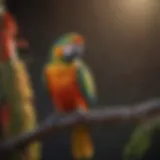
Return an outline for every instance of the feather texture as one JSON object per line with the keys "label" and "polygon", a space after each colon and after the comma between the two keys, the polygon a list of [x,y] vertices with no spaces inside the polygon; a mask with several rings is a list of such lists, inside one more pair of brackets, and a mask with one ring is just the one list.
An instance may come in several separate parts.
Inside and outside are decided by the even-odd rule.
{"label": "feather texture", "polygon": [[77,62],[77,66],[78,64],[77,71],[77,82],[79,86],[79,88],[83,96],[87,102],[88,105],[91,106],[95,105],[97,100],[96,87],[95,89],[94,79],[91,73],[91,72],[87,66],[80,60],[78,61]]}

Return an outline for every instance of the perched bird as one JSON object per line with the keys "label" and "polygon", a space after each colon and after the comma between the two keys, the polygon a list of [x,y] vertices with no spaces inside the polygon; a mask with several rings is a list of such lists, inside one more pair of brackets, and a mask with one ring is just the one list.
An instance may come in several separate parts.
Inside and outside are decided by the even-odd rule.
{"label": "perched bird", "polygon": [[[37,127],[37,122],[35,110],[33,102],[34,95],[30,81],[30,78],[25,65],[23,61],[19,57],[17,49],[19,47],[26,47],[28,46],[24,43],[16,41],[18,31],[18,27],[14,18],[9,12],[5,12],[2,17],[2,25],[0,37],[0,44],[1,48],[0,57],[0,127],[1,133],[0,138],[3,140],[11,138],[15,138],[17,136],[27,132],[31,131]],[[21,151],[17,150],[9,154],[6,154],[4,159],[21,160],[40,160],[40,143],[34,142],[21,150]]]}
{"label": "perched bird", "polygon": [[[44,68],[43,73],[44,82],[47,89],[49,95],[55,107],[57,112],[64,113],[70,113],[74,111],[80,111],[84,112],[88,111],[88,107],[96,105],[96,91],[93,78],[91,72],[82,60],[81,56],[84,52],[84,40],[82,36],[76,33],[69,33],[62,36],[55,44],[52,48],[48,61]],[[90,136],[89,129],[84,125],[75,125],[73,130],[71,139],[72,143],[72,154],[75,160],[80,160],[84,159],[88,160],[93,158],[94,154],[94,148],[92,140]]]}

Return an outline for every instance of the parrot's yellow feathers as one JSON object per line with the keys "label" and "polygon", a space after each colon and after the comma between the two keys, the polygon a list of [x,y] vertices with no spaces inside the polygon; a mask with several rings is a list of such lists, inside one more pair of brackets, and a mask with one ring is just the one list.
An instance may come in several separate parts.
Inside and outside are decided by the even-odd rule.
{"label": "parrot's yellow feathers", "polygon": [[63,49],[60,47],[56,47],[54,51],[56,57],[61,57],[63,54]]}
{"label": "parrot's yellow feathers", "polygon": [[54,67],[50,64],[48,65],[46,65],[44,71],[45,76],[47,77],[50,82],[53,78],[53,76],[52,76],[54,71]]}

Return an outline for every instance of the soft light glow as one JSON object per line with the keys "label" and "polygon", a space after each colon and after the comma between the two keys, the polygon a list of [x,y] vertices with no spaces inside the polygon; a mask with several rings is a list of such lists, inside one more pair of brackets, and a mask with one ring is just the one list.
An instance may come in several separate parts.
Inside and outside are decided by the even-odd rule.
{"label": "soft light glow", "polygon": [[124,0],[123,3],[124,7],[126,7],[128,11],[129,12],[131,13],[132,12],[136,15],[140,14],[138,13],[143,14],[150,14],[156,7],[156,5],[155,0]]}

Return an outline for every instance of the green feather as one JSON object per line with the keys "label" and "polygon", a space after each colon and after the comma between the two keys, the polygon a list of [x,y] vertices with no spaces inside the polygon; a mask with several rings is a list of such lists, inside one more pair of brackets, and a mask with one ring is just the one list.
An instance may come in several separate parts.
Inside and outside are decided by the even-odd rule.
{"label": "green feather", "polygon": [[82,94],[87,102],[88,102],[88,104],[92,106],[96,104],[97,99],[95,86],[94,81],[94,79],[91,73],[91,72],[87,66],[80,60],[76,61],[78,62],[77,75],[77,82],[82,93]]}
{"label": "green feather", "polygon": [[2,63],[2,67],[3,81],[2,79],[4,90],[4,94],[6,95],[6,99],[8,103],[11,107],[10,106],[12,116],[9,118],[11,118],[10,131],[9,130],[10,136],[15,136],[20,133],[20,130],[23,117],[21,109],[21,107],[18,107],[21,105],[19,99],[19,94],[17,90],[17,86],[14,85],[14,72],[13,67],[11,62],[7,62],[3,64]]}
{"label": "green feather", "polygon": [[[5,137],[10,138],[17,136],[23,132],[27,132],[33,129],[37,126],[33,126],[34,124],[37,125],[34,122],[34,116],[33,118],[31,114],[28,120],[28,116],[27,113],[25,110],[22,102],[23,100],[21,96],[21,93],[17,85],[15,79],[16,81],[15,67],[13,62],[9,61],[8,62],[2,63],[1,64],[2,81],[4,94],[7,102],[10,108],[11,117],[10,118],[9,130],[7,134],[8,135],[4,135]],[[24,159],[24,155],[23,152],[16,151],[10,154],[11,159],[16,160],[20,160]],[[28,155],[32,154],[32,156],[36,155],[39,156],[40,152],[39,154],[38,148],[34,147],[33,148],[31,147],[37,144],[34,144],[26,148],[31,148],[29,153],[28,151],[27,153]],[[35,158],[31,158],[35,160],[37,159]],[[24,124],[25,121],[25,126]],[[34,155],[33,153],[34,151]]]}
{"label": "green feather", "polygon": [[130,140],[125,147],[124,152],[124,159],[127,160],[131,159],[132,158],[142,159],[145,154],[151,146],[151,141],[153,134],[157,128],[158,130],[160,125],[160,120],[159,118],[155,118],[153,119],[148,121],[136,127],[136,128],[131,136]]}

